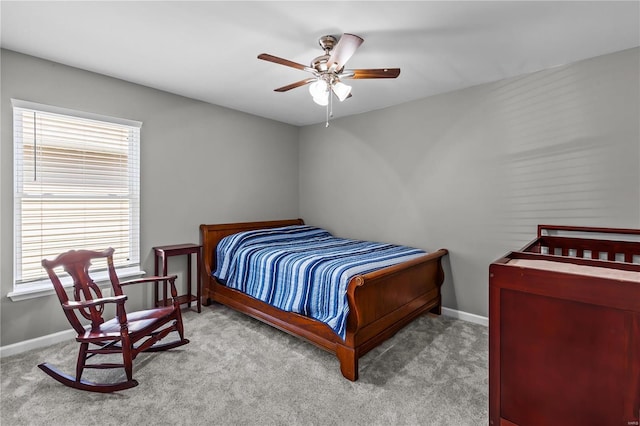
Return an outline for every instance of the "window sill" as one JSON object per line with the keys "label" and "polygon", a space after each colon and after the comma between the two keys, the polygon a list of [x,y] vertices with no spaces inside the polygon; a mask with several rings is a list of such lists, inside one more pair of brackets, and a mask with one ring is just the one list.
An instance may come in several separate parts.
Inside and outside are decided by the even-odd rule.
{"label": "window sill", "polygon": [[[39,282],[27,285],[19,286],[25,288],[19,288],[7,294],[8,299],[9,297],[13,302],[54,295],[55,291],[52,286],[51,282],[47,279]],[[137,266],[134,267],[118,269],[117,273],[120,280],[142,276],[146,273]],[[96,284],[102,288],[109,284],[109,279],[107,271],[96,273],[93,277]],[[65,277],[61,280],[65,288],[72,288],[73,284],[70,277]]]}

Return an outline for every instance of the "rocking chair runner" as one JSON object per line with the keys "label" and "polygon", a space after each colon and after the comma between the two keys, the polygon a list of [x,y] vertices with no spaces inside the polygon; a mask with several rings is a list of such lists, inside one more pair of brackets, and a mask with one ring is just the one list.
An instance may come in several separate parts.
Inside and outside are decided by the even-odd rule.
{"label": "rocking chair runner", "polygon": [[[78,389],[103,393],[117,391],[134,387],[139,383],[132,378],[133,361],[140,352],[149,352],[162,351],[190,343],[184,337],[183,326],[175,282],[176,276],[159,277],[155,276],[122,282],[117,277],[113,263],[113,247],[103,251],[72,250],[62,254],[52,261],[43,260],[42,264],[50,277],[65,314],[78,335],[76,340],[81,343],[76,366],[76,378],[66,375],[47,363],[37,366],[50,376],[65,385]],[[169,281],[174,304],[130,313],[125,312],[125,303],[127,296],[123,294],[122,287],[127,285],[158,281]],[[114,297],[103,297],[99,288],[90,277],[88,271],[92,259],[106,258],[108,271],[114,294]],[[124,368],[127,380],[116,383],[95,383],[81,380],[84,368],[106,369],[113,368]],[[64,288],[54,269],[60,265],[74,280],[74,301],[70,301]],[[98,354],[122,354],[122,364],[112,363],[86,364],[88,359]],[[111,303],[116,304],[116,317],[106,322],[103,318],[104,305]],[[156,344],[173,331],[177,331],[180,339],[162,344]],[[81,322],[81,317],[90,321],[90,328],[85,328]],[[89,345],[98,346],[92,349]]]}

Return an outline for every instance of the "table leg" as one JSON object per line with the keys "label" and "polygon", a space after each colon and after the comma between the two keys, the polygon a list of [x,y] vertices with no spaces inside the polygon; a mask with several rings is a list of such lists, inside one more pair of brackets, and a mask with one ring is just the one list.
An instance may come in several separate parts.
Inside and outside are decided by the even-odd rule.
{"label": "table leg", "polygon": [[201,278],[201,266],[202,258],[201,249],[199,248],[196,254],[197,254],[197,280],[196,284],[197,288],[196,292],[197,294],[197,309],[198,313],[201,313],[201,297],[202,299],[201,292],[202,285]]}
{"label": "table leg", "polygon": [[[167,280],[163,280],[163,306],[167,306],[167,298],[168,300],[167,291]],[[166,277],[168,269],[167,264],[167,257],[163,252],[162,262],[163,260],[163,266],[162,275]]]}
{"label": "table leg", "polygon": [[[159,306],[158,299],[158,281],[154,281],[154,307],[158,307]],[[154,264],[154,275],[157,276],[159,275],[159,255],[156,251],[155,255]]]}
{"label": "table leg", "polygon": [[192,293],[191,289],[192,273],[192,257],[190,252],[188,255],[187,253],[187,294],[189,295],[188,302],[188,306],[190,309],[191,305],[191,298]]}

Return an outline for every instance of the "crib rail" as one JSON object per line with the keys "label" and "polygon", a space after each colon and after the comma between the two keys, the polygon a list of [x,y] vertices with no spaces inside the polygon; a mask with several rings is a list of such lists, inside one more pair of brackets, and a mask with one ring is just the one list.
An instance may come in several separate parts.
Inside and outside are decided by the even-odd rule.
{"label": "crib rail", "polygon": [[640,230],[636,229],[561,226],[556,225],[538,225],[538,237],[521,251],[525,253],[535,253],[552,256],[609,261],[636,264],[640,264]]}

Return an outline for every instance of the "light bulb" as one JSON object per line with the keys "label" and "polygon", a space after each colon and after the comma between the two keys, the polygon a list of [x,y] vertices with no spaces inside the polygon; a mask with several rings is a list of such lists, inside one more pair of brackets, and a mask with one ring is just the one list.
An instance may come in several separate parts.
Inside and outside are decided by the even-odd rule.
{"label": "light bulb", "polygon": [[341,102],[345,100],[349,95],[351,91],[351,86],[345,84],[339,81],[337,81],[337,82],[333,84],[332,89],[333,91]]}
{"label": "light bulb", "polygon": [[319,96],[313,96],[313,101],[317,104],[321,106],[326,106],[328,105],[329,97],[329,93],[330,92],[326,91]]}
{"label": "light bulb", "polygon": [[320,79],[318,79],[313,83],[309,85],[309,91],[310,93],[314,98],[324,96],[325,92],[327,92],[328,89],[327,84],[324,80]]}

